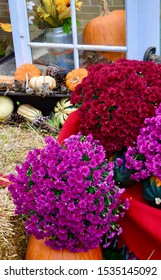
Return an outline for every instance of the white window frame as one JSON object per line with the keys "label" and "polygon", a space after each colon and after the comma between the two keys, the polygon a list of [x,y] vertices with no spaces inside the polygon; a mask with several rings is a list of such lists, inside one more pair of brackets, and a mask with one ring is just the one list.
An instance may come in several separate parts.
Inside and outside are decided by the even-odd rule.
{"label": "white window frame", "polygon": [[126,14],[126,32],[127,42],[126,46],[111,46],[89,45],[84,45],[78,44],[77,37],[76,17],[75,6],[75,1],[71,0],[72,22],[73,44],[63,44],[31,42],[30,38],[28,22],[28,18],[25,0],[8,0],[9,5],[12,28],[12,34],[13,38],[14,48],[16,63],[16,67],[17,67],[25,63],[33,63],[32,58],[32,48],[43,48],[56,47],[70,49],[72,48],[74,53],[74,64],[75,68],[79,68],[79,50],[113,51],[117,51],[126,52],[128,59],[133,59],[142,60],[145,52],[147,48],[151,46],[155,46],[159,54],[160,52],[160,0],[125,0]]}

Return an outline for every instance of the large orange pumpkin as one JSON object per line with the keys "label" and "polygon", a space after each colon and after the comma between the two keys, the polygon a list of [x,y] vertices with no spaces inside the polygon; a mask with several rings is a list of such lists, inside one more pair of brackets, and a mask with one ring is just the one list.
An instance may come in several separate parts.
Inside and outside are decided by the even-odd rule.
{"label": "large orange pumpkin", "polygon": [[65,249],[63,250],[54,250],[49,247],[50,246],[46,246],[44,240],[38,240],[32,235],[31,234],[27,248],[25,258],[27,260],[102,260],[103,258],[102,253],[102,249],[100,245],[98,248],[89,250],[88,252],[71,252]]}
{"label": "large orange pumpkin", "polygon": [[[102,0],[103,11],[101,15],[94,18],[87,23],[83,31],[83,36],[82,38],[83,44],[97,45],[112,46],[126,46],[126,20],[125,11],[123,10],[119,10],[109,11],[107,2],[104,0]],[[119,58],[125,58],[126,54],[123,52],[102,52],[101,54],[107,59],[112,61],[116,61]]]}

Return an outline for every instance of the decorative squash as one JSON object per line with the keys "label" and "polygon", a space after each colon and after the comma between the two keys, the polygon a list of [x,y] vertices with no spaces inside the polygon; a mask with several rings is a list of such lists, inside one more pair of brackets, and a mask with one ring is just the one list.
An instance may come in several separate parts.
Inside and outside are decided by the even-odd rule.
{"label": "decorative squash", "polygon": [[68,73],[66,76],[66,85],[70,91],[74,91],[75,87],[83,80],[84,76],[85,78],[88,74],[88,72],[86,68],[76,68],[69,72]]}
{"label": "decorative squash", "polygon": [[[82,40],[84,45],[85,44],[95,45],[116,46],[126,46],[126,26],[125,21],[126,17],[125,12],[124,10],[115,10],[111,12],[109,11],[107,2],[104,0],[102,0],[103,11],[101,15],[94,18],[87,23],[83,31]],[[125,58],[126,54],[123,52],[101,52],[102,56],[107,57],[105,58],[112,61],[116,61],[119,58]]]}
{"label": "decorative squash", "polygon": [[34,89],[35,90],[41,90],[43,88],[43,84],[46,84],[47,83],[49,87],[50,91],[51,90],[56,87],[56,81],[53,77],[49,76],[40,76],[38,77],[32,77],[30,80],[29,84],[30,88]]}
{"label": "decorative squash", "polygon": [[45,245],[45,241],[40,239],[41,240],[37,240],[33,235],[31,235],[27,248],[26,253],[25,260],[102,260],[103,258],[101,246],[95,249],[92,249],[86,252],[71,252],[67,250],[56,250],[52,249],[48,246]]}
{"label": "decorative squash", "polygon": [[144,180],[143,183],[143,198],[152,206],[156,208],[161,208],[161,182],[157,177],[151,176],[151,177]]}
{"label": "decorative squash", "polygon": [[70,102],[69,98],[62,98],[61,100],[57,102],[54,108],[55,115],[54,113],[54,115],[57,121],[62,125],[64,124],[70,113],[76,110],[77,110],[77,108],[73,106]]}
{"label": "decorative squash", "polygon": [[11,84],[14,82],[14,77],[12,76],[0,76],[0,83]]}
{"label": "decorative squash", "polygon": [[18,114],[23,116],[26,120],[31,122],[37,118],[41,116],[42,116],[42,112],[38,109],[29,104],[23,104],[19,106],[17,112]]}
{"label": "decorative squash", "polygon": [[12,113],[14,109],[14,104],[11,98],[10,98],[6,96],[0,96],[0,122],[2,122],[9,118],[9,117]]}
{"label": "decorative squash", "polygon": [[15,80],[23,81],[26,80],[26,76],[28,75],[29,80],[31,77],[40,76],[41,74],[40,70],[34,65],[33,64],[25,63],[27,64],[20,65],[16,70],[14,73],[14,76]]}

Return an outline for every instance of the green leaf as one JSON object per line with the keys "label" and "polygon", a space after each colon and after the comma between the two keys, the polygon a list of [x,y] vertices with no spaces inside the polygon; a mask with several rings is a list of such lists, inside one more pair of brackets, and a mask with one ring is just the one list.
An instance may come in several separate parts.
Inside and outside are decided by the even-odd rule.
{"label": "green leaf", "polygon": [[66,22],[65,21],[63,25],[62,28],[63,26],[63,31],[67,34],[69,34],[71,31],[71,24],[70,24]]}

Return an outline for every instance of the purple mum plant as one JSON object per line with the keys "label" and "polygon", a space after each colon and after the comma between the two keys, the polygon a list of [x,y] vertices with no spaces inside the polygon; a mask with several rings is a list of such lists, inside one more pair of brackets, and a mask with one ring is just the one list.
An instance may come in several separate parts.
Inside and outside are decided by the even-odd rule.
{"label": "purple mum plant", "polygon": [[29,234],[33,234],[37,239],[45,239],[47,245],[54,249],[60,250],[65,248],[71,251],[86,251],[96,247],[103,242],[103,246],[107,247],[115,236],[121,234],[122,230],[118,223],[119,215],[123,216],[128,206],[128,200],[124,203],[121,202],[121,195],[124,190],[115,185],[113,177],[113,163],[107,161],[104,148],[98,141],[93,139],[92,135],[83,136],[79,133],[65,140],[63,146],[50,136],[45,138],[46,146],[42,149],[37,149],[30,151],[24,163],[20,166],[16,167],[17,173],[9,176],[11,183],[9,187],[13,200],[16,206],[16,214],[24,216],[26,224],[26,230]]}
{"label": "purple mum plant", "polygon": [[125,152],[126,168],[127,168],[132,171],[131,178],[132,179],[136,181],[139,181],[147,178],[153,175],[157,177],[161,180],[161,103],[158,108],[155,111],[155,116],[154,116],[150,118],[146,118],[144,121],[144,127],[141,128],[139,134],[137,138],[136,146],[130,147],[128,148],[126,154]]}

